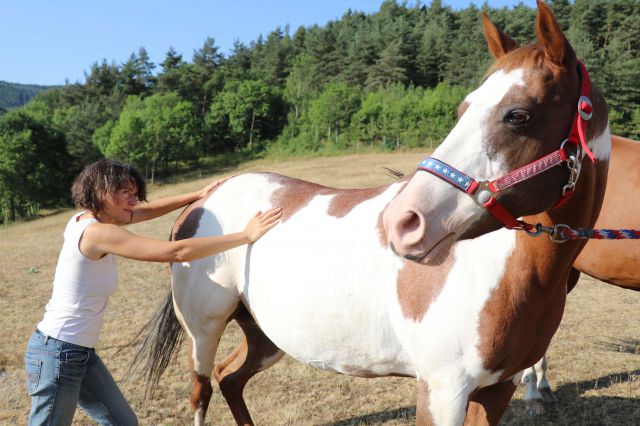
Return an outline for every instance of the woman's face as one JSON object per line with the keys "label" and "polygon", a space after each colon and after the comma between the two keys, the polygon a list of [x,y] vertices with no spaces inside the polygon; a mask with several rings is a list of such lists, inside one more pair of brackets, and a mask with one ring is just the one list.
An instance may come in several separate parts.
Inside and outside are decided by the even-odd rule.
{"label": "woman's face", "polygon": [[134,182],[130,182],[123,185],[110,197],[108,197],[104,200],[102,209],[98,213],[98,218],[101,222],[122,225],[131,223],[133,211],[138,203],[138,189]]}

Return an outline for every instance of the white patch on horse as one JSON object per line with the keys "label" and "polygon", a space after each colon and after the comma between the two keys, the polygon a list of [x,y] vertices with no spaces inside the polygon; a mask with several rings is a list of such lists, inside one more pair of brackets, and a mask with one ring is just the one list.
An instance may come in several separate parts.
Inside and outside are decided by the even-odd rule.
{"label": "white patch on horse", "polygon": [[501,229],[478,238],[457,243],[454,247],[455,253],[454,265],[448,275],[443,289],[420,322],[405,320],[399,307],[394,313],[393,319],[397,326],[403,345],[411,355],[418,370],[418,376],[427,381],[430,392],[430,409],[436,424],[462,424],[468,395],[478,387],[488,386],[497,383],[502,371],[485,371],[483,360],[478,352],[480,315],[492,292],[499,284],[503,276],[507,259],[515,248],[516,234],[512,231]]}
{"label": "white patch on horse", "polygon": [[258,242],[247,257],[250,261],[241,267],[245,272],[237,283],[238,291],[261,329],[278,347],[299,361],[325,370],[345,372],[367,372],[374,375],[399,374],[415,374],[409,358],[399,343],[388,318],[390,309],[396,302],[396,281],[403,261],[383,245],[378,232],[379,217],[384,208],[403,186],[396,182],[378,196],[362,202],[343,217],[335,217],[328,214],[334,195],[317,195],[286,221],[280,224]]}
{"label": "white patch on horse", "polygon": [[602,133],[596,137],[592,139],[590,139],[588,144],[593,153],[597,159],[602,161],[609,160],[611,153],[611,135],[609,126],[608,124],[606,128]]}
{"label": "white patch on horse", "polygon": [[521,68],[506,73],[500,70],[489,76],[483,84],[465,98],[465,102],[469,105],[457,124],[440,146],[434,152],[433,157],[447,163],[477,180],[491,180],[503,175],[509,171],[506,165],[500,161],[490,161],[485,151],[486,147],[486,128],[492,123],[486,123],[493,110],[513,88],[524,85],[524,72]]}

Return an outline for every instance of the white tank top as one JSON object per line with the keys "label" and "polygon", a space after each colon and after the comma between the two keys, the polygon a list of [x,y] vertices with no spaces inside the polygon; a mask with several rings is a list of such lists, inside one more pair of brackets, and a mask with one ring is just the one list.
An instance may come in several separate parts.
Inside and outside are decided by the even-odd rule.
{"label": "white tank top", "polygon": [[85,211],[74,215],[68,223],[64,232],[64,241],[57,265],[53,285],[53,293],[47,305],[43,320],[37,326],[40,331],[54,338],[70,343],[91,348],[96,346],[103,323],[104,314],[110,295],[117,289],[117,273],[114,256],[109,254],[98,260],[92,260],[84,256],[79,249],[79,242],[86,228],[97,221],[96,218],[78,219]]}

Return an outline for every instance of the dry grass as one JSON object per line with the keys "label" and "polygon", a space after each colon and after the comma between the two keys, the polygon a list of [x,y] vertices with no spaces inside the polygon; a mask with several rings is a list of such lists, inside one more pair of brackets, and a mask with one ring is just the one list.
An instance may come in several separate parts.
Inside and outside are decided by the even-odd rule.
{"label": "dry grass", "polygon": [[[504,419],[503,424],[598,425],[638,424],[640,417],[640,295],[601,284],[585,277],[570,297],[562,324],[550,347],[550,380],[561,402],[554,406],[548,416],[533,418],[524,414],[521,388],[516,394]],[[312,369],[286,358],[273,368],[255,377],[244,392],[257,425],[405,425],[414,423],[415,409],[414,381],[408,378],[363,379],[341,376]],[[23,354],[25,344],[42,314],[50,293],[55,264],[62,241],[62,229],[71,212],[67,211],[45,218],[0,229],[0,314],[0,424],[25,424],[29,405],[24,383]],[[122,379],[133,354],[126,352],[115,354],[151,316],[169,289],[168,268],[164,265],[118,259],[121,286],[110,302],[99,351],[117,379]],[[241,167],[237,173],[253,170],[273,171],[338,187],[366,187],[391,181],[381,166],[394,167],[408,174],[422,157],[422,153],[408,152],[397,154],[369,154],[345,157],[300,159],[284,162],[259,161]],[[142,406],[143,382],[135,377],[124,387],[124,392],[144,425],[184,425],[192,423],[187,397],[190,387],[186,363],[186,348],[182,347],[178,360],[166,372],[154,399],[145,410]],[[167,237],[176,214],[131,227],[134,232],[159,238]],[[216,424],[234,424],[220,393],[214,392],[208,415],[209,421]],[[152,188],[151,198],[197,189],[217,175],[204,179],[168,186]],[[232,324],[221,343],[219,357],[227,354],[238,340],[238,329]],[[86,416],[77,413],[74,425],[92,424]]]}

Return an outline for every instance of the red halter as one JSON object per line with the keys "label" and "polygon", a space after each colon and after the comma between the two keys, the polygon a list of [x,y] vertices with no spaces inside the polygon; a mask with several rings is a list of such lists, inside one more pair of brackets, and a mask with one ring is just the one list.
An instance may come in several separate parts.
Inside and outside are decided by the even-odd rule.
{"label": "red halter", "polygon": [[[591,92],[589,75],[584,65],[578,61],[578,73],[581,79],[580,95],[571,131],[567,139],[563,141],[559,149],[543,157],[492,181],[478,181],[457,170],[443,162],[431,157],[427,157],[420,163],[418,170],[427,171],[442,179],[470,195],[476,202],[484,207],[508,229],[522,229],[528,231],[534,231],[536,227],[523,221],[517,219],[495,198],[499,192],[531,178],[552,168],[565,163],[570,170],[569,180],[563,188],[561,197],[554,207],[564,204],[572,195],[577,179],[581,150],[595,163],[596,158],[588,146],[586,136],[587,121],[592,117],[593,107],[589,97]],[[564,150],[567,143],[575,146],[576,152],[574,156]],[[486,197],[487,191],[491,194],[483,201],[480,197]]]}

